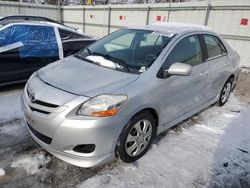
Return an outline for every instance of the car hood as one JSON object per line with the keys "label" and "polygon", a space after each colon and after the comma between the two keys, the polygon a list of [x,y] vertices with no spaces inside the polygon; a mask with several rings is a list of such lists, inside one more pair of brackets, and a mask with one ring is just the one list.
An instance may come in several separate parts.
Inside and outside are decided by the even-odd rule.
{"label": "car hood", "polygon": [[39,70],[38,74],[41,80],[48,84],[65,91],[78,95],[82,95],[90,97],[105,93],[111,93],[133,82],[139,78],[139,74],[134,74],[122,72],[115,70],[110,69],[97,65],[81,60],[72,56],[69,57],[51,64]]}

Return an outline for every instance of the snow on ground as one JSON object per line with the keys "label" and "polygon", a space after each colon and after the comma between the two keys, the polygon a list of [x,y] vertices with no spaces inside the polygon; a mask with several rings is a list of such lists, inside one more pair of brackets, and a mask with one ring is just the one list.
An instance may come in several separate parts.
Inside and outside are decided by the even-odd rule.
{"label": "snow on ground", "polygon": [[0,127],[0,132],[1,134],[10,135],[10,136],[13,135],[18,136],[27,135],[27,128],[26,130],[25,125],[24,123],[20,123],[21,120],[16,120],[15,122],[11,122],[11,125],[7,124],[9,125]]}
{"label": "snow on ground", "polygon": [[0,107],[0,123],[3,122],[9,121],[14,119],[18,119],[22,118],[21,103],[21,91],[16,91],[13,93],[1,96]]}
{"label": "snow on ground", "polygon": [[28,175],[33,175],[39,173],[41,168],[47,164],[50,160],[50,157],[45,157],[44,154],[37,154],[33,156],[24,156],[16,161],[14,161],[11,165],[11,167],[16,168],[24,168],[26,171]]}
{"label": "snow on ground", "polygon": [[[250,107],[244,108],[235,96],[231,96],[230,101],[223,107],[214,106],[202,112],[193,122],[190,120],[181,124],[182,129],[178,131],[174,129],[171,130],[164,136],[159,135],[152,147],[144,157],[132,164],[120,163],[118,166],[111,169],[107,169],[77,186],[80,188],[94,188],[98,187],[102,188],[119,187],[185,187],[222,187],[226,185],[225,187],[235,186],[236,187],[250,185],[250,155],[241,151],[250,152],[250,128],[249,124],[250,120]],[[239,113],[240,109],[243,112]]]}
{"label": "snow on ground", "polygon": [[5,172],[1,167],[0,170],[0,176],[5,176]]}
{"label": "snow on ground", "polygon": [[241,70],[243,73],[249,73],[250,71],[250,67],[242,67]]}

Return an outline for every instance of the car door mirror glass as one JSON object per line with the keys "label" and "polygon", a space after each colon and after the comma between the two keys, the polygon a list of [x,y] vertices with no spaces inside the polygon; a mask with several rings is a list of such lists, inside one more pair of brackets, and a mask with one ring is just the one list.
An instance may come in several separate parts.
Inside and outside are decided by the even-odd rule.
{"label": "car door mirror glass", "polygon": [[164,77],[168,77],[170,75],[175,75],[186,76],[190,75],[192,71],[192,67],[190,65],[183,63],[181,63],[177,62],[173,64],[169,67],[170,68],[164,71]]}

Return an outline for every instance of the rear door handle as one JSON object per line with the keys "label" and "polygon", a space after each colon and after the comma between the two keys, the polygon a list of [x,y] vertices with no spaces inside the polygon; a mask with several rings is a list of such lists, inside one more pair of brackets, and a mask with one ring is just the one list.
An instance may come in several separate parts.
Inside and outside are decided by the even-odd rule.
{"label": "rear door handle", "polygon": [[207,77],[208,73],[209,72],[202,72],[204,73],[200,73],[200,77],[204,78]]}

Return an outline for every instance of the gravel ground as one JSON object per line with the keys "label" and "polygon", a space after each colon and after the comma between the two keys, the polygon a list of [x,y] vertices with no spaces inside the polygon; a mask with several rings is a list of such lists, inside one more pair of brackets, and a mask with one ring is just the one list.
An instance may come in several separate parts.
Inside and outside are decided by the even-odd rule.
{"label": "gravel ground", "polygon": [[[76,167],[66,163],[54,157],[46,152],[31,139],[26,129],[22,118],[22,114],[16,114],[11,118],[5,119],[4,117],[0,118],[0,170],[4,169],[4,175],[0,176],[0,187],[9,188],[16,187],[20,187],[24,188],[29,187],[39,188],[48,187],[75,187],[91,177],[102,174],[108,171],[118,167],[123,163],[119,160],[113,161],[109,164],[96,168],[85,169]],[[250,69],[245,68],[241,71],[237,85],[234,91],[235,96],[245,104],[250,103]],[[13,86],[1,88],[0,97],[0,108],[1,106],[1,97],[7,96],[14,97],[9,99],[12,101],[20,98],[21,92],[24,85],[22,84]],[[183,129],[189,129],[185,126],[191,126],[196,124],[197,116],[194,116],[186,122],[184,127],[177,126],[171,129],[178,134],[182,134]],[[161,139],[168,135],[168,132],[160,135],[157,139]],[[203,186],[194,186],[198,188]],[[24,160],[28,158],[28,162]],[[9,128],[11,125],[11,132]],[[8,108],[10,107],[6,106],[4,107]],[[202,180],[196,180],[199,182]]]}
{"label": "gravel ground", "polygon": [[236,87],[234,91],[236,96],[238,96],[240,100],[244,101],[242,102],[250,103],[250,68],[242,68],[240,73],[239,76],[238,81]]}

